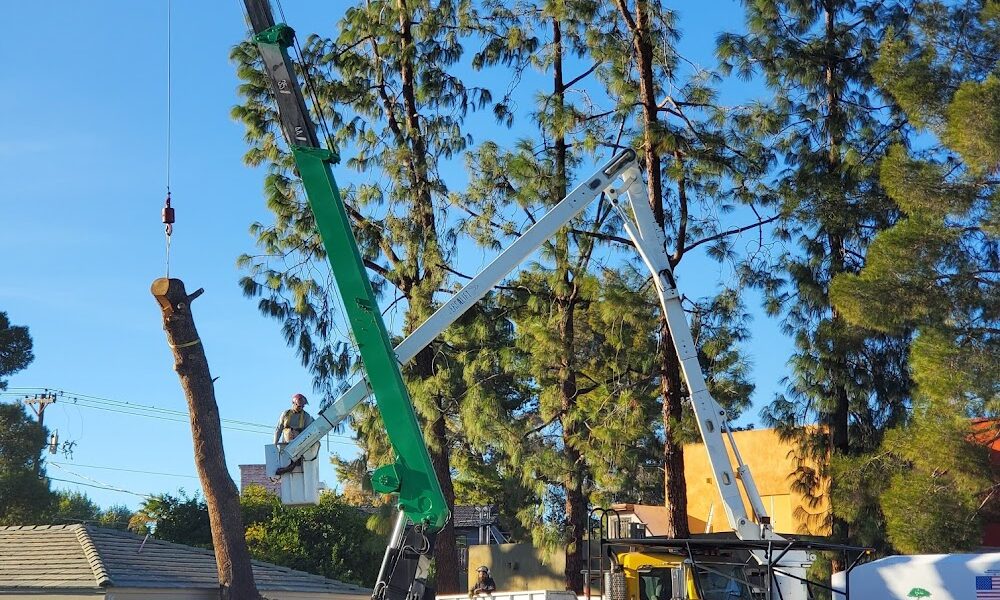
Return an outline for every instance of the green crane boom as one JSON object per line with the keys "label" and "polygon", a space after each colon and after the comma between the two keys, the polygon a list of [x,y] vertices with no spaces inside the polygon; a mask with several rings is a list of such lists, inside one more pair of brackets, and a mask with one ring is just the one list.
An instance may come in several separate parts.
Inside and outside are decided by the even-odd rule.
{"label": "green crane boom", "polygon": [[396,457],[395,463],[378,468],[371,479],[376,492],[397,494],[399,510],[426,533],[433,533],[441,529],[449,518],[449,510],[430,458],[413,406],[403,381],[397,358],[392,346],[352,231],[346,210],[330,168],[339,159],[335,152],[320,147],[287,51],[295,34],[287,25],[274,23],[267,0],[246,0],[247,10],[259,49],[278,105],[279,120],[289,144],[333,272],[337,287],[344,302],[348,322],[358,347],[366,375]]}

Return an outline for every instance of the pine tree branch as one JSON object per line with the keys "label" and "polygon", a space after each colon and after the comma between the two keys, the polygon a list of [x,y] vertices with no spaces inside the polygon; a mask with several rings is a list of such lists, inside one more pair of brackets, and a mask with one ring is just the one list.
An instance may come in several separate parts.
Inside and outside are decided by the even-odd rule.
{"label": "pine tree branch", "polygon": [[565,410],[560,409],[554,416],[548,420],[544,422],[540,425],[536,427],[529,430],[523,434],[525,437],[536,434],[544,429],[549,426],[565,414]]}
{"label": "pine tree branch", "polygon": [[589,75],[602,63],[596,61],[590,68],[585,71],[562,86],[563,91],[570,89],[573,85]]}
{"label": "pine tree branch", "polygon": [[625,0],[615,0],[615,5],[617,6],[622,17],[628,27],[634,38],[636,35],[637,28],[636,23],[626,4]]}
{"label": "pine tree branch", "polygon": [[[344,205],[350,217],[363,228],[375,234],[378,246],[393,270],[397,269],[400,263],[400,259],[392,247],[389,241],[374,224],[374,223],[363,215],[355,208],[351,205],[345,202]],[[379,268],[385,269],[379,265],[378,268],[372,267],[376,272],[380,272]]]}
{"label": "pine tree branch", "polygon": [[389,276],[389,270],[375,262],[369,259],[363,259],[363,262],[366,268],[375,272],[380,276],[390,282]]}
{"label": "pine tree branch", "polygon": [[683,153],[679,150],[674,150],[674,157],[680,166],[679,170],[681,174],[677,182],[679,213],[679,223],[676,238],[676,247],[675,251],[670,258],[671,265],[675,267],[680,261],[683,255],[686,250],[684,246],[687,235],[687,228],[689,216],[689,211],[683,160]]}
{"label": "pine tree branch", "polygon": [[782,217],[778,214],[760,220],[751,224],[727,230],[711,236],[696,241],[684,248],[685,253],[699,246],[709,242],[715,241],[722,238],[744,232],[754,228],[762,226],[775,221]]}

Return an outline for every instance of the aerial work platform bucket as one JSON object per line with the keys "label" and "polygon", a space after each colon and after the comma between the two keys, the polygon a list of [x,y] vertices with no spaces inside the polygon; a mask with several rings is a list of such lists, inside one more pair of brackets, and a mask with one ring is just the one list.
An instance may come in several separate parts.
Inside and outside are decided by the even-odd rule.
{"label": "aerial work platform bucket", "polygon": [[302,505],[317,504],[319,500],[320,485],[319,478],[319,457],[320,444],[316,443],[305,452],[299,460],[293,462],[283,450],[286,444],[273,444],[265,446],[266,469],[266,476],[273,478],[280,478],[280,499],[284,505]]}

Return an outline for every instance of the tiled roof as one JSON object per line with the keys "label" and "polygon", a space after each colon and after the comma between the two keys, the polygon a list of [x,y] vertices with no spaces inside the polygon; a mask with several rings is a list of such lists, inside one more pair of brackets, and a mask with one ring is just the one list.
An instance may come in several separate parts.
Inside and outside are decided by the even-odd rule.
{"label": "tiled roof", "polygon": [[29,588],[97,588],[107,585],[109,579],[93,547],[86,547],[80,542],[86,532],[79,526],[41,526],[37,527],[0,527],[0,587]]}
{"label": "tiled roof", "polygon": [[[97,589],[107,587],[214,589],[219,587],[214,555],[211,551],[140,536],[117,530],[84,525],[55,525],[51,526],[0,527],[0,589],[83,588]],[[255,581],[259,590],[318,592],[357,596],[369,596],[371,591],[357,586],[263,562],[253,561]]]}
{"label": "tiled roof", "polygon": [[452,516],[454,527],[477,527],[481,525],[496,524],[496,512],[494,506],[468,506],[456,505]]}

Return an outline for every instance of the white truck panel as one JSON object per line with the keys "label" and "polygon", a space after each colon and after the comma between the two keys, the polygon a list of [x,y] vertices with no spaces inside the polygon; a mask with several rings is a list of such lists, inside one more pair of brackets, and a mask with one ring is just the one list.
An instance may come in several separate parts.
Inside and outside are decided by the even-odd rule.
{"label": "white truck panel", "polygon": [[[910,600],[924,598],[928,600],[979,600],[1000,599],[1000,553],[983,553],[979,554],[953,554],[890,556],[857,567],[850,572],[850,598],[864,600]],[[832,576],[832,586],[840,592],[845,590],[845,572],[838,572]],[[833,593],[834,600],[842,600],[846,597],[843,593]]]}
{"label": "white truck panel", "polygon": [[[470,597],[474,600],[578,600],[577,596],[573,591],[557,590],[533,590],[531,591],[511,591],[507,592],[499,591],[495,591],[489,594],[480,594]],[[466,594],[451,594],[447,595],[436,595],[436,600],[469,600],[470,596]]]}

